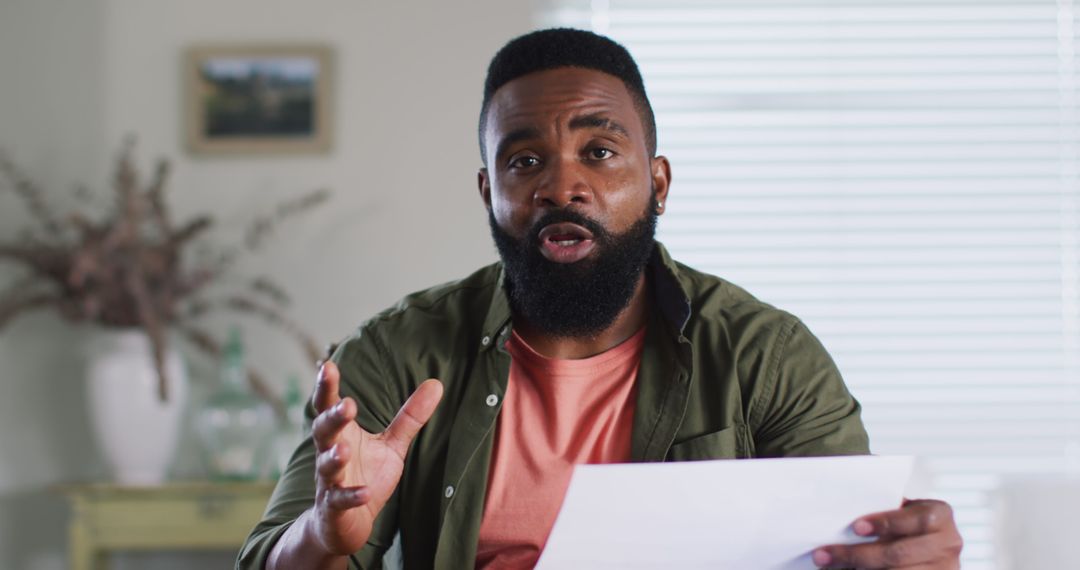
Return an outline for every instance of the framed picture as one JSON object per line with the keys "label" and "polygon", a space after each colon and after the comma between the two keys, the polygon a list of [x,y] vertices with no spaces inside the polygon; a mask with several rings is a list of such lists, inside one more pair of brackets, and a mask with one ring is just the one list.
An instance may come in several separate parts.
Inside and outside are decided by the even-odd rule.
{"label": "framed picture", "polygon": [[331,50],[327,46],[309,45],[253,45],[245,46],[196,47],[188,51],[185,64],[186,108],[186,135],[189,148],[198,153],[326,152],[331,146],[331,96],[333,61]]}

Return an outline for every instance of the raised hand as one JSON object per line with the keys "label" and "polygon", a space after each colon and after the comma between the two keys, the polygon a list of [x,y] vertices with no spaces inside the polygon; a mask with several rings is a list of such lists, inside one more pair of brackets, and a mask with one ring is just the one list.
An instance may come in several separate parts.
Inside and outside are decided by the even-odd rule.
{"label": "raised hand", "polygon": [[339,398],[340,374],[335,364],[327,361],[320,370],[313,403],[318,414],[313,423],[312,435],[316,448],[316,498],[311,521],[315,537],[328,554],[347,555],[356,552],[367,542],[375,519],[399,483],[409,445],[421,428],[430,418],[442,396],[442,385],[438,380],[430,379],[422,383],[402,407],[387,429],[382,434],[373,434],[364,430],[356,423],[357,405],[351,398]]}
{"label": "raised hand", "polygon": [[954,520],[951,507],[942,501],[928,500],[908,500],[900,509],[868,515],[857,520],[852,526],[857,535],[878,537],[876,541],[857,545],[832,545],[817,549],[813,554],[815,564],[828,568],[897,569],[952,570],[960,567],[959,558],[962,547],[962,540]]}

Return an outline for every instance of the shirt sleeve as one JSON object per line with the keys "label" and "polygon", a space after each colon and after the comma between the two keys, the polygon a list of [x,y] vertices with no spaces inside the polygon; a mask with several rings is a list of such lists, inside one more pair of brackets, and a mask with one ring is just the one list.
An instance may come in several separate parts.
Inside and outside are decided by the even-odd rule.
{"label": "shirt sleeve", "polygon": [[[271,551],[278,540],[300,515],[315,503],[315,464],[316,450],[312,439],[308,436],[297,448],[277,484],[262,518],[245,541],[236,563],[236,570],[262,570]],[[338,365],[341,375],[340,395],[352,397],[358,404],[357,424],[371,433],[381,433],[398,411],[389,409],[386,393],[385,354],[372,331],[366,327],[341,344],[330,359]],[[397,529],[398,500],[395,492],[375,521],[373,531],[366,546],[350,557],[349,567],[356,569],[381,568],[383,555],[391,545]],[[306,431],[309,436],[311,423],[316,414],[310,399],[305,409]]]}
{"label": "shirt sleeve", "polygon": [[836,365],[820,342],[802,322],[793,318],[781,329],[767,355],[765,380],[761,393],[756,395],[749,421],[753,433],[756,455],[760,457],[856,455],[869,453],[868,437],[861,419],[861,406],[848,390]]}

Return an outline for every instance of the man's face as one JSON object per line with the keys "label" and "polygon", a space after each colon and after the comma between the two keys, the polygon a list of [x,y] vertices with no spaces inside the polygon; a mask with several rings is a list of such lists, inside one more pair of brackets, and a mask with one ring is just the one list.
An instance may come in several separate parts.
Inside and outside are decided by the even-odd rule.
{"label": "man's face", "polygon": [[[485,136],[488,164],[479,174],[480,192],[490,212],[493,235],[506,266],[514,307],[532,322],[557,334],[576,335],[600,332],[629,301],[651,248],[655,217],[667,195],[670,170],[664,157],[651,158],[646,148],[645,131],[631,95],[619,78],[601,72],[569,67],[533,73],[507,83],[494,94],[489,108]],[[577,313],[605,303],[611,305],[597,314],[575,323]]]}

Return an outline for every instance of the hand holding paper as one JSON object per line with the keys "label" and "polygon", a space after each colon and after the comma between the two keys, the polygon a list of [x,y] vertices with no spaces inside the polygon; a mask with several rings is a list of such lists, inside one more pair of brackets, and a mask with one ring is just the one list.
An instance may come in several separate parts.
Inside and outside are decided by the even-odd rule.
{"label": "hand holding paper", "polygon": [[857,535],[877,538],[876,542],[850,545],[832,545],[815,550],[812,557],[816,564],[828,568],[849,568],[854,566],[867,569],[888,568],[892,569],[917,568],[924,570],[953,570],[959,568],[959,556],[963,542],[953,519],[951,507],[942,501],[930,500],[905,501],[903,508],[864,516],[852,525]]}

